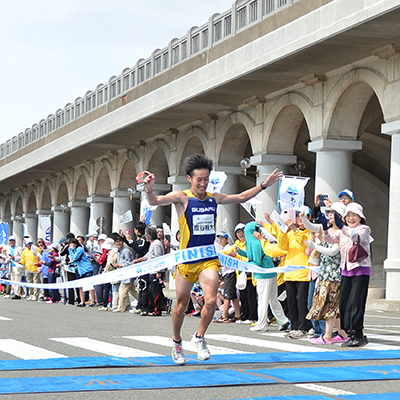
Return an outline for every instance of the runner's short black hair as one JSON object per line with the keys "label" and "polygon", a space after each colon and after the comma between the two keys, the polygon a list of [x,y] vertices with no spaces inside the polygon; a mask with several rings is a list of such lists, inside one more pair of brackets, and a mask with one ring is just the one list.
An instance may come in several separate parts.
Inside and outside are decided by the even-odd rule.
{"label": "runner's short black hair", "polygon": [[196,154],[186,158],[184,161],[185,171],[187,176],[188,175],[193,176],[193,171],[196,169],[208,169],[210,173],[213,167],[213,161],[205,156],[201,154]]}

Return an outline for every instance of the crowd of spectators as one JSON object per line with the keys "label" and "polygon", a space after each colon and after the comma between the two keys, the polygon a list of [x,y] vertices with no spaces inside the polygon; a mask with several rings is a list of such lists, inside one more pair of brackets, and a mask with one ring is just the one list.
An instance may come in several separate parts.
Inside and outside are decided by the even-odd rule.
{"label": "crowd of spectators", "polygon": [[[339,193],[337,203],[317,196],[313,211],[305,205],[297,210],[295,220],[285,219],[287,231],[283,232],[266,212],[264,221],[237,224],[234,231],[235,241],[231,244],[229,233],[221,231],[216,233],[218,250],[225,254],[251,263],[266,270],[265,274],[240,272],[224,266],[220,267],[220,285],[214,322],[218,324],[235,323],[247,324],[254,333],[268,331],[268,325],[277,324],[280,331],[285,331],[285,338],[296,339],[309,335],[313,344],[320,345],[339,343],[343,346],[360,347],[369,343],[363,332],[363,321],[371,266],[370,249],[371,238],[361,204],[355,203],[353,193],[347,189]],[[23,247],[16,246],[15,237],[10,236],[8,244],[2,248],[0,255],[0,277],[17,282],[52,283],[58,280],[69,281],[111,271],[156,258],[177,249],[164,234],[162,227],[155,227],[139,222],[134,229],[134,237],[122,231],[109,235],[92,233],[84,237],[68,233],[60,242],[47,245],[42,238],[34,244],[31,238],[25,236]],[[96,286],[92,289],[44,290],[2,284],[4,299],[62,303],[81,307],[98,307],[98,311],[129,312],[143,316],[160,316],[164,310],[170,312],[173,303],[163,295],[165,270]],[[201,317],[204,298],[200,284],[194,283],[185,315]],[[289,265],[320,266],[319,274],[302,268],[278,274],[267,272],[271,267]],[[354,255],[356,246],[362,250]],[[175,239],[181,238],[178,231]]]}

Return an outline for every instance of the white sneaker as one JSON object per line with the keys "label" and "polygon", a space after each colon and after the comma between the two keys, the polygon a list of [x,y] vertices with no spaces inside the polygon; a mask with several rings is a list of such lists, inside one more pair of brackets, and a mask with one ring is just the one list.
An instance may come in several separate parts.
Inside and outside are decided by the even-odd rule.
{"label": "white sneaker", "polygon": [[102,311],[108,311],[108,308],[106,307],[101,307],[97,310]]}
{"label": "white sneaker", "polygon": [[192,336],[191,343],[196,347],[197,351],[197,355],[198,359],[202,360],[202,361],[210,359],[211,356],[209,351],[207,345],[205,338],[203,337],[200,338],[196,336],[197,332]]}
{"label": "white sneaker", "polygon": [[289,333],[289,338],[296,339],[303,337],[307,335],[307,332],[299,330],[296,330]]}
{"label": "white sneaker", "polygon": [[313,336],[315,332],[316,331],[312,328],[307,332],[307,336]]}
{"label": "white sneaker", "polygon": [[254,326],[253,326],[248,330],[252,331],[256,331],[254,332],[260,331],[264,332],[269,330],[267,328],[263,328],[256,325]]}
{"label": "white sneaker", "polygon": [[172,358],[175,364],[179,365],[183,365],[186,363],[186,359],[182,348],[182,342],[177,343],[174,341],[173,340],[172,357]]}

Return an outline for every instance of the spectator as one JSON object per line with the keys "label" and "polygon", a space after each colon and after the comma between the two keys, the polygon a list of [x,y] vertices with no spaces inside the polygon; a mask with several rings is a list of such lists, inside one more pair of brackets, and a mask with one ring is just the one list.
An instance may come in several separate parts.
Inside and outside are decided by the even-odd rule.
{"label": "spectator", "polygon": [[[22,252],[21,257],[20,264],[25,266],[26,270],[26,278],[28,283],[40,284],[40,278],[38,269],[40,256],[40,252],[37,247],[33,245],[33,240],[30,238],[26,238],[26,248]],[[39,293],[39,288],[29,288],[29,295],[26,301],[37,301]]]}
{"label": "spectator", "polygon": [[[157,275],[154,273],[149,275],[149,304],[144,304],[144,308],[140,315],[161,315],[161,299],[158,294],[160,293],[160,289],[159,285],[155,279]],[[164,255],[164,248],[163,246],[157,237],[157,231],[155,227],[147,226],[145,232],[146,238],[150,243],[149,252],[142,257],[134,260],[134,263],[150,260],[160,256]]]}
{"label": "spectator", "polygon": [[194,308],[193,312],[189,313],[188,316],[200,316],[201,314],[201,310],[204,305],[204,295],[201,286],[199,282],[198,282],[193,285],[190,295],[191,299]]}
{"label": "spectator", "polygon": [[[64,258],[64,265],[65,281],[72,281],[77,279],[76,270],[75,266],[70,266],[69,244],[72,239],[75,239],[75,235],[70,231],[66,236],[67,237],[60,240],[60,256]],[[68,305],[74,305],[76,301],[79,303],[80,294],[78,288],[74,289],[69,287],[68,292]],[[79,243],[83,247],[83,246]]]}
{"label": "spectator", "polygon": [[[133,278],[129,278],[121,281],[119,285],[118,295],[119,297],[119,303],[118,308],[114,309],[113,312],[123,312],[127,311],[127,307],[130,307],[129,294],[130,292],[135,299],[139,298],[135,290],[134,285]],[[124,247],[124,240],[121,236],[117,236],[114,240],[115,244],[117,248],[118,258],[117,262],[113,267],[119,268],[123,268],[129,266],[133,264],[133,254],[128,248]]]}
{"label": "spectator", "polygon": [[[69,243],[69,256],[71,261],[76,264],[77,274],[81,280],[82,279],[88,277],[93,276],[93,270],[92,265],[83,249],[76,238],[72,238]],[[79,287],[80,302],[76,307],[86,307],[85,298],[85,293],[83,287]],[[91,301],[89,305],[92,307],[96,305],[95,294],[94,288],[89,290]]]}
{"label": "spectator", "polygon": [[[219,323],[224,323],[235,322],[241,319],[240,308],[239,302],[237,298],[236,289],[236,272],[234,269],[223,266],[220,267],[220,272],[223,278],[224,284],[224,303],[223,312],[221,316],[214,322]],[[217,232],[216,236],[222,248],[221,251],[225,251],[229,249],[228,240],[229,236],[226,232],[220,231],[222,232]],[[235,311],[235,315],[233,318],[229,318],[228,312],[229,312],[231,301]]]}
{"label": "spectator", "polygon": [[[117,269],[112,265],[117,263],[118,259],[118,255],[117,248],[113,239],[107,238],[102,245],[103,253],[105,252],[106,256],[106,260],[104,263],[105,265],[103,273],[104,273]],[[112,286],[111,282],[104,285],[103,306],[98,311],[108,311],[109,307],[109,299],[111,296],[111,306],[112,304],[112,296],[113,298],[112,290]]]}
{"label": "spectator", "polygon": [[[134,232],[137,240],[133,241],[131,236],[127,234],[125,238],[125,243],[134,251],[135,255],[135,259],[139,259],[143,257],[148,252],[150,245],[149,241],[146,239],[145,232],[146,225],[143,222],[139,221],[134,228]],[[145,274],[137,278],[138,282],[139,293],[138,298],[138,302],[135,309],[132,313],[139,314],[147,309],[149,302],[149,274]]]}
{"label": "spectator", "polygon": [[[10,236],[8,241],[8,245],[6,247],[6,253],[8,257],[9,266],[11,271],[11,280],[15,282],[22,282],[22,276],[24,272],[25,267],[19,264],[23,250],[21,246],[16,246],[16,240],[14,236]],[[24,294],[24,291],[22,287],[14,284],[13,288],[14,294],[11,298],[13,300],[21,299]],[[8,298],[9,295],[6,295],[6,298]]]}

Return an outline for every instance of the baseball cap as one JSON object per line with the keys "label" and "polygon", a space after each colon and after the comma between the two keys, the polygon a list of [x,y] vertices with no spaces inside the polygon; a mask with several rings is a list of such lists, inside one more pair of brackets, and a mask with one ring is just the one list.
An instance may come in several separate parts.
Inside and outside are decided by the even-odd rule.
{"label": "baseball cap", "polygon": [[16,241],[16,240],[15,236],[9,236],[8,240],[12,240]]}
{"label": "baseball cap", "polygon": [[235,226],[234,230],[235,234],[238,230],[242,229],[243,231],[245,227],[245,224],[241,223],[239,223]]}
{"label": "baseball cap", "polygon": [[353,200],[354,200],[354,196],[353,192],[348,189],[343,189],[345,190],[342,190],[338,195],[339,200],[343,195],[345,195],[349,197]]}
{"label": "baseball cap", "polygon": [[223,231],[220,231],[216,233],[216,236],[225,237],[227,240],[229,237],[227,233]]}
{"label": "baseball cap", "polygon": [[106,240],[107,239],[107,235],[105,234],[101,234],[98,236],[98,240]]}
{"label": "baseball cap", "polygon": [[33,240],[31,238],[27,238],[25,242],[27,246],[27,244],[33,243]]}

